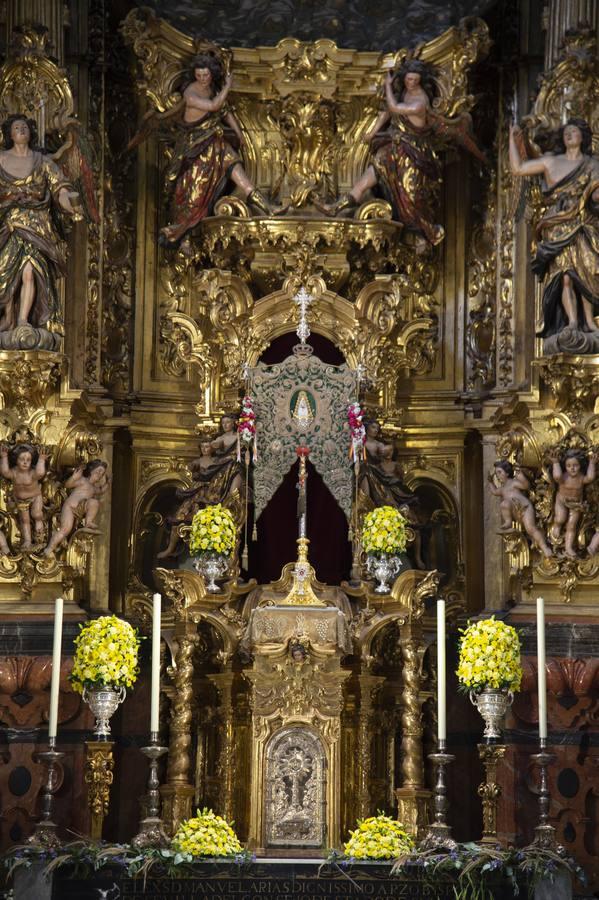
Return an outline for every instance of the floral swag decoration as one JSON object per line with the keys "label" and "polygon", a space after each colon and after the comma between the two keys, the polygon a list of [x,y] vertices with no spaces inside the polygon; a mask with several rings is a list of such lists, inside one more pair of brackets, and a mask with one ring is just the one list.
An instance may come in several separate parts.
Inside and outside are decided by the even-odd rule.
{"label": "floral swag decoration", "polygon": [[139,673],[138,656],[140,641],[137,630],[125,621],[115,616],[103,616],[85,625],[81,625],[79,634],[75,640],[74,663],[70,678],[74,690],[82,694],[85,687],[90,688],[102,686],[122,687],[129,688],[133,686]]}
{"label": "floral swag decoration", "polygon": [[520,687],[522,676],[520,653],[521,648],[519,636],[515,628],[492,618],[471,623],[462,633],[457,674],[461,689],[468,691],[479,691],[485,688],[491,688],[496,690],[517,691]]}
{"label": "floral swag decoration", "polygon": [[220,504],[207,506],[196,513],[192,521],[190,539],[190,553],[195,554],[216,553],[228,558],[233,553],[236,543],[236,526],[231,512]]}
{"label": "floral swag decoration", "polygon": [[257,459],[256,432],[256,415],[252,398],[246,395],[241,402],[241,410],[238,422],[237,434],[238,436],[238,461],[241,461],[241,445],[243,444],[248,451],[251,446],[253,452],[254,460]]}
{"label": "floral swag decoration", "polygon": [[349,453],[355,464],[359,464],[360,459],[364,458],[365,454],[364,446],[366,439],[366,431],[363,422],[364,415],[361,407],[359,403],[355,401],[348,405],[347,411],[351,442]]}
{"label": "floral swag decoration", "polygon": [[364,518],[362,534],[362,543],[363,549],[368,555],[379,556],[386,554],[396,554],[405,551],[407,542],[406,519],[398,510],[390,506],[382,506],[368,513]]}

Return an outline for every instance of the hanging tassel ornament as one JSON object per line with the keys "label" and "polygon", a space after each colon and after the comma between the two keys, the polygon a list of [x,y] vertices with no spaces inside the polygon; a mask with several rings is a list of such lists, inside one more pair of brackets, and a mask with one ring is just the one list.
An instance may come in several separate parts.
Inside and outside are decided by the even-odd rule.
{"label": "hanging tassel ornament", "polygon": [[248,552],[248,517],[249,495],[249,478],[250,456],[250,451],[246,448],[244,456],[245,464],[245,507],[244,540],[244,545],[242,553],[242,568],[247,572],[249,563]]}

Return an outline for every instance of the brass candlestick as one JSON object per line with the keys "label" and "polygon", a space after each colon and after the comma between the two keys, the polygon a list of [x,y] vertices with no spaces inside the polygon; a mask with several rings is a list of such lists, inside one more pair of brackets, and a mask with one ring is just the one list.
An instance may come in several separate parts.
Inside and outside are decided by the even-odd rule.
{"label": "brass candlestick", "polygon": [[46,779],[42,796],[42,808],[41,817],[28,841],[33,846],[44,848],[58,848],[61,843],[57,833],[57,826],[53,819],[53,797],[55,789],[55,777],[57,773],[57,762],[65,756],[64,752],[56,751],[56,737],[48,737],[48,749],[36,754],[36,759],[47,764]]}
{"label": "brass candlestick", "polygon": [[502,792],[501,786],[497,782],[497,770],[499,762],[503,759],[507,749],[506,745],[485,743],[478,745],[479,755],[483,763],[485,771],[485,781],[478,787],[478,795],[482,798],[483,814],[483,833],[480,844],[484,846],[494,847],[498,846],[497,831],[497,814],[498,802]]}
{"label": "brass candlestick", "polygon": [[555,755],[547,751],[547,742],[545,738],[540,738],[540,751],[532,756],[532,760],[538,764],[540,771],[539,800],[539,823],[536,827],[532,846],[544,849],[557,850],[555,827],[549,824],[550,795],[548,787],[548,779],[547,774],[549,764],[556,759]]}
{"label": "brass candlestick", "polygon": [[141,749],[150,762],[147,795],[147,814],[140,822],[140,830],[131,843],[138,850],[149,848],[159,848],[168,846],[169,840],[164,831],[163,821],[160,817],[160,795],[159,791],[160,783],[158,777],[158,761],[162,755],[166,753],[168,748],[159,745],[158,732],[151,732],[150,739],[150,745]]}
{"label": "brass candlestick", "polygon": [[445,767],[454,760],[455,756],[445,752],[446,741],[440,739],[438,752],[429,754],[429,758],[435,767],[436,775],[436,782],[434,792],[434,802],[435,820],[429,827],[426,835],[420,846],[421,850],[437,849],[450,851],[456,848],[457,844],[451,836],[451,830],[446,821],[446,816],[449,805],[447,798],[447,791],[445,779]]}

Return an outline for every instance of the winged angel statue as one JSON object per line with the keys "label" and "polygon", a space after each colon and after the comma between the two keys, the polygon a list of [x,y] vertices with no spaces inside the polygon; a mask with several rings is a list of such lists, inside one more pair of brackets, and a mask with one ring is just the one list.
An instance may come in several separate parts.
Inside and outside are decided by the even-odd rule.
{"label": "winged angel statue", "polygon": [[402,223],[407,233],[412,233],[416,246],[424,248],[441,243],[445,230],[435,220],[439,207],[439,194],[442,178],[441,151],[450,144],[456,144],[467,150],[481,162],[487,162],[471,135],[471,119],[466,111],[453,115],[443,115],[439,86],[439,74],[432,64],[416,58],[406,59],[396,72],[388,72],[384,82],[385,106],[363,140],[371,145],[373,153],[365,172],[353,185],[348,194],[331,205],[321,205],[322,212],[335,216],[344,210],[357,207],[368,190],[377,186],[392,206],[394,219]]}
{"label": "winged angel statue", "polygon": [[215,203],[230,180],[240,189],[246,201],[264,215],[277,215],[285,210],[273,209],[265,197],[254,185],[244,169],[240,154],[245,140],[237,120],[227,105],[227,100],[233,81],[230,71],[231,57],[216,49],[200,53],[192,59],[180,87],[181,100],[163,113],[152,110],[144,116],[140,129],[129,144],[129,149],[135,148],[155,129],[165,125],[177,125],[178,136],[166,174],[166,181],[170,196],[170,223],[161,229],[159,243],[171,247],[186,246],[190,232],[204,218],[212,212]]}

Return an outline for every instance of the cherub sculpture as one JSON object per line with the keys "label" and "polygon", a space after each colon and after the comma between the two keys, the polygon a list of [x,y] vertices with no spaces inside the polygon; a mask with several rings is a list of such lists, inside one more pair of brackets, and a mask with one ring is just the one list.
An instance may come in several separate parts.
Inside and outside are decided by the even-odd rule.
{"label": "cherub sculpture", "polygon": [[78,518],[83,518],[85,530],[98,533],[99,529],[95,522],[101,499],[109,489],[111,480],[108,464],[102,460],[95,459],[83,466],[79,466],[65,482],[65,488],[71,491],[61,507],[59,527],[53,532],[49,542],[44,551],[45,556],[51,555],[57,548],[70,534],[73,529]]}
{"label": "cherub sculpture", "polygon": [[[543,283],[543,328],[539,335],[548,338],[568,328],[575,332],[599,332],[594,318],[599,312],[599,161],[591,156],[592,134],[588,124],[580,118],[572,118],[559,129],[555,151],[530,159],[523,159],[527,150],[520,127],[513,125],[510,132],[509,154],[511,171],[516,176],[527,177],[539,175],[543,178],[542,193],[545,207],[536,229],[537,247],[532,266],[533,271]],[[582,346],[572,348],[584,352],[590,352]]]}
{"label": "cherub sculpture", "polygon": [[433,102],[438,93],[435,81],[435,70],[430,64],[418,59],[405,62],[396,73],[388,72],[385,79],[386,109],[382,111],[364,140],[370,143],[390,122],[390,138],[376,151],[364,174],[356,181],[347,195],[331,206],[319,205],[324,213],[335,216],[358,205],[367,191],[378,185],[384,197],[391,203],[394,218],[413,234],[417,250],[442,242],[445,229],[436,221],[439,209],[439,192],[442,181],[442,168],[439,153],[448,138],[459,143],[484,162],[484,157],[469,134],[470,121],[467,115],[451,119],[445,118],[433,110]]}
{"label": "cherub sculpture", "polygon": [[45,476],[47,455],[44,450],[38,450],[30,444],[18,444],[10,450],[4,444],[0,448],[0,475],[13,484],[13,504],[16,511],[18,527],[21,535],[21,550],[31,550],[34,546],[32,539],[32,522],[36,545],[42,544],[44,534],[44,521],[41,482]]}
{"label": "cherub sculpture", "polygon": [[572,448],[565,453],[563,468],[558,455],[553,455],[549,458],[552,463],[552,478],[558,486],[554,502],[553,519],[550,535],[554,544],[560,541],[562,528],[565,524],[565,554],[573,559],[577,556],[576,549],[577,528],[584,506],[584,487],[593,482],[596,476],[596,454],[592,453],[587,461],[585,454],[579,450]]}
{"label": "cherub sculpture", "polygon": [[533,504],[524,492],[530,489],[530,483],[521,470],[515,470],[513,465],[508,461],[499,459],[494,465],[494,471],[489,476],[489,489],[492,494],[501,499],[500,508],[502,522],[501,531],[507,531],[512,529],[514,521],[521,523],[524,529],[533,542],[548,559],[553,555],[544,535],[536,522]]}
{"label": "cherub sculpture", "polygon": [[[60,326],[60,307],[57,289],[57,279],[66,274],[66,260],[61,246],[62,238],[56,228],[56,213],[65,214],[78,221],[82,219],[79,194],[74,190],[72,182],[51,156],[37,149],[37,135],[35,121],[17,113],[2,123],[4,148],[0,153],[0,346],[10,349],[19,348],[9,334],[20,326],[43,328]],[[69,138],[71,151],[66,149],[68,141],[57,152],[65,166],[71,165],[74,152],[81,161],[81,154],[74,149],[73,138]],[[47,330],[48,349],[56,349],[55,337]],[[93,187],[88,190],[93,204]]]}
{"label": "cherub sculpture", "polygon": [[264,196],[253,184],[244,169],[241,158],[224,136],[224,126],[229,126],[235,134],[241,149],[245,141],[237,120],[225,104],[232,86],[232,75],[225,75],[222,62],[215,53],[207,52],[197,56],[191,61],[186,82],[182,87],[182,100],[163,115],[153,111],[147,115],[140,130],[130,143],[130,149],[138,145],[158,124],[179,118],[179,135],[166,176],[167,185],[172,195],[170,223],[161,229],[159,242],[167,246],[179,246],[194,228],[202,219],[211,214],[214,204],[230,179],[241,191],[244,198],[262,214],[276,214]]}

